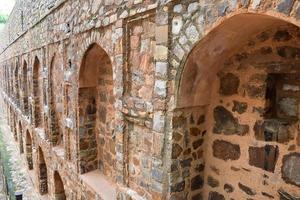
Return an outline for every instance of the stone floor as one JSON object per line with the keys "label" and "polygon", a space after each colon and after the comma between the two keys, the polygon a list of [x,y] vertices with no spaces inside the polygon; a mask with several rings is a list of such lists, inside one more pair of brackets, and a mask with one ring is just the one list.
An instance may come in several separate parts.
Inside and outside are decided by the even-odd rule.
{"label": "stone floor", "polygon": [[[23,191],[23,200],[40,200],[39,196],[34,188],[33,183],[29,175],[29,173],[26,167],[27,166],[24,159],[22,159],[19,153],[19,150],[11,132],[10,131],[3,118],[0,118],[0,131],[2,135],[4,143],[6,147],[9,154],[9,163],[8,163],[11,167],[11,173],[13,184],[15,188],[16,191]],[[1,198],[0,196],[0,200],[2,200]]]}

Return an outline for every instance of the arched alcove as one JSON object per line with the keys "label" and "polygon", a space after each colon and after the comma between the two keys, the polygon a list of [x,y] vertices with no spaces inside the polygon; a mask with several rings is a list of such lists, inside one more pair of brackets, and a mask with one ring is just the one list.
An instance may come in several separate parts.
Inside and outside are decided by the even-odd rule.
{"label": "arched alcove", "polygon": [[51,119],[50,117],[51,122],[51,126],[52,142],[55,145],[63,145],[63,131],[59,125],[58,120],[62,118],[62,116],[57,112],[59,105],[59,103],[61,107],[62,97],[59,95],[55,95],[60,93],[61,91],[61,83],[57,81],[56,80],[56,76],[57,77],[62,73],[58,66],[58,64],[56,61],[56,56],[53,56],[50,67],[49,80],[49,84],[50,92],[49,97],[50,95],[50,111]]}
{"label": "arched alcove", "polygon": [[66,200],[66,198],[64,186],[63,182],[60,175],[56,170],[54,173],[54,199],[59,200]]}
{"label": "arched alcove", "polygon": [[33,144],[31,135],[27,129],[26,134],[26,157],[29,170],[32,170],[33,168],[33,157],[32,152],[33,148],[32,144]]}
{"label": "arched alcove", "polygon": [[48,177],[47,166],[45,161],[43,152],[41,148],[42,147],[39,147],[38,152],[39,172],[39,176],[38,174],[39,180],[39,193],[43,195],[48,193]]}
{"label": "arched alcove", "polygon": [[33,71],[33,87],[34,105],[34,118],[35,126],[38,127],[42,127],[42,121],[43,123],[42,115],[42,111],[43,107],[41,98],[42,92],[41,93],[42,88],[41,77],[41,69],[40,62],[37,56],[34,60]]}
{"label": "arched alcove", "polygon": [[13,126],[12,124],[13,129],[12,129],[15,141],[18,141],[18,135],[17,126],[16,117],[14,113],[12,117],[13,117]]}
{"label": "arched alcove", "polygon": [[21,155],[23,152],[24,154],[23,139],[23,130],[22,125],[20,120],[18,124],[19,126],[19,147]]}
{"label": "arched alcove", "polygon": [[25,115],[28,115],[29,113],[28,95],[28,73],[27,62],[25,61],[23,62],[22,77],[22,81],[21,79],[22,86],[22,90],[23,96],[22,94],[23,100],[23,110]]}
{"label": "arched alcove", "polygon": [[115,159],[115,143],[113,137],[114,106],[113,85],[112,65],[109,57],[103,49],[96,44],[92,44],[86,52],[82,61],[79,73],[79,100],[78,104],[79,108],[79,138],[80,172],[83,173],[89,172],[93,170],[99,169],[106,175],[111,177],[113,175]]}
{"label": "arched alcove", "polygon": [[19,93],[20,95],[19,82],[19,64],[17,61],[15,66],[14,73],[14,82],[15,98],[16,102],[19,106],[20,101],[20,97]]}
{"label": "arched alcove", "polygon": [[[300,29],[294,25],[270,16],[254,14],[240,14],[227,19],[204,37],[192,50],[185,61],[183,69],[178,86],[177,103],[173,118],[172,171],[171,195],[180,199],[239,199],[255,198],[263,199],[269,196],[279,200],[279,189],[284,185],[287,191],[295,192],[297,183],[289,184],[293,178],[284,170],[295,170],[297,166],[282,159],[282,155],[288,159],[295,151],[292,147],[297,145],[296,139],[297,127],[299,123],[300,81],[300,65]],[[276,180],[275,184],[268,180]]]}

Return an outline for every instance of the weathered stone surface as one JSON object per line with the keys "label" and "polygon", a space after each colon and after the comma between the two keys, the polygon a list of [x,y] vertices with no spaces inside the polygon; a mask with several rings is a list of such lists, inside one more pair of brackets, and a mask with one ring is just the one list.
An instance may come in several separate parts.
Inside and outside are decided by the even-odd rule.
{"label": "weathered stone surface", "polygon": [[271,195],[265,192],[262,192],[262,195],[269,198],[270,199],[274,199],[274,196]]}
{"label": "weathered stone surface", "polygon": [[243,102],[235,101],[233,101],[234,105],[232,109],[233,112],[235,112],[235,111],[239,113],[240,114],[244,113],[247,109],[248,107],[247,103]]}
{"label": "weathered stone surface", "polygon": [[199,194],[193,195],[191,200],[203,200],[202,194],[201,193]]}
{"label": "weathered stone surface", "polygon": [[285,155],[283,158],[282,174],[282,178],[288,183],[298,186],[300,186],[300,153],[292,153],[288,155]]}
{"label": "weathered stone surface", "polygon": [[247,194],[251,196],[257,195],[256,194],[256,192],[254,191],[249,187],[241,183],[238,184],[238,185],[241,190]]}
{"label": "weathered stone surface", "polygon": [[273,40],[281,42],[279,41],[290,41],[288,40],[292,39],[292,35],[286,30],[278,30],[275,34],[273,38]]}
{"label": "weathered stone surface", "polygon": [[282,98],[278,103],[280,111],[284,113],[283,114],[289,117],[296,117],[298,113],[298,101],[294,98],[286,97],[288,98]]}
{"label": "weathered stone surface", "polygon": [[278,4],[277,9],[278,11],[286,14],[290,14],[289,13],[292,7],[294,0],[280,0]]}
{"label": "weathered stone surface", "polygon": [[220,94],[225,95],[230,95],[237,94],[239,86],[240,81],[238,77],[235,75],[231,73],[226,73],[228,74],[222,75],[220,77]]}
{"label": "weathered stone surface", "polygon": [[279,153],[278,146],[275,146],[267,145],[263,147],[249,147],[249,164],[253,166],[258,167],[265,170],[270,172],[274,172],[275,168]]}
{"label": "weathered stone surface", "polygon": [[225,197],[221,194],[217,192],[210,192],[209,195],[208,200],[225,200]]}
{"label": "weathered stone surface", "polygon": [[261,98],[265,97],[265,88],[262,84],[262,86],[260,86],[249,84],[246,89],[247,91],[248,96],[252,98]]}
{"label": "weathered stone surface", "polygon": [[233,117],[232,113],[222,106],[217,106],[214,110],[214,118],[215,122],[214,129],[213,128],[214,133],[223,133],[226,135],[230,135],[235,134],[240,135],[244,135],[247,133],[249,129],[248,125],[241,125],[239,124],[237,119]]}
{"label": "weathered stone surface", "polygon": [[292,59],[299,58],[300,56],[300,49],[296,47],[287,46],[283,46],[281,47],[277,47],[277,49],[278,55],[284,58],[288,59]]}
{"label": "weathered stone surface", "polygon": [[234,187],[231,185],[226,183],[225,185],[224,183],[224,190],[228,193],[232,193],[234,191]]}
{"label": "weathered stone surface", "polygon": [[178,158],[181,154],[183,150],[181,146],[177,144],[173,144],[172,149],[172,158],[174,159]]}
{"label": "weathered stone surface", "polygon": [[208,185],[212,187],[213,188],[220,186],[219,185],[219,181],[213,177],[212,176],[208,176],[207,181]]}
{"label": "weathered stone surface", "polygon": [[233,144],[229,142],[221,140],[215,140],[213,144],[213,155],[218,158],[226,161],[229,160],[238,160],[240,156],[240,149],[239,145]]}
{"label": "weathered stone surface", "polygon": [[191,189],[192,191],[202,188],[204,183],[202,176],[199,175],[194,177],[191,179]]}
{"label": "weathered stone surface", "polygon": [[257,121],[255,124],[254,128],[255,136],[257,140],[268,141],[275,141],[280,143],[284,143],[289,141],[294,138],[291,132],[290,134],[289,127],[286,123],[286,122],[275,119],[273,120]]}
{"label": "weathered stone surface", "polygon": [[278,192],[280,196],[280,200],[298,200],[300,199],[300,195],[297,195],[291,194],[287,192],[281,188],[281,189],[278,190]]}
{"label": "weathered stone surface", "polygon": [[181,181],[183,182],[178,183],[171,187],[171,192],[180,192],[184,190],[185,186],[185,181]]}

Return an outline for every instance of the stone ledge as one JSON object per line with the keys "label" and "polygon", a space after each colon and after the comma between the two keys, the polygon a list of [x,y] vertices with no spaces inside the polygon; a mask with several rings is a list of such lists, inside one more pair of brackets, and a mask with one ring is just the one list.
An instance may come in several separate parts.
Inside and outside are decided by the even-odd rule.
{"label": "stone ledge", "polygon": [[116,185],[115,185],[109,181],[107,179],[99,170],[96,170],[80,175],[80,179],[82,180],[83,184],[89,187],[90,188],[99,195],[101,199],[106,200],[112,200],[117,199],[116,196]]}

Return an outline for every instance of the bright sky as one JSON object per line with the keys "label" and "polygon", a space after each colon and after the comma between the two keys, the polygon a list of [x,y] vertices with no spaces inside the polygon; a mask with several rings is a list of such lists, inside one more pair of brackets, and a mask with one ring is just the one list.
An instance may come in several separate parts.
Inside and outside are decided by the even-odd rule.
{"label": "bright sky", "polygon": [[0,0],[0,14],[9,15],[11,11],[12,10],[15,3],[15,0]]}

